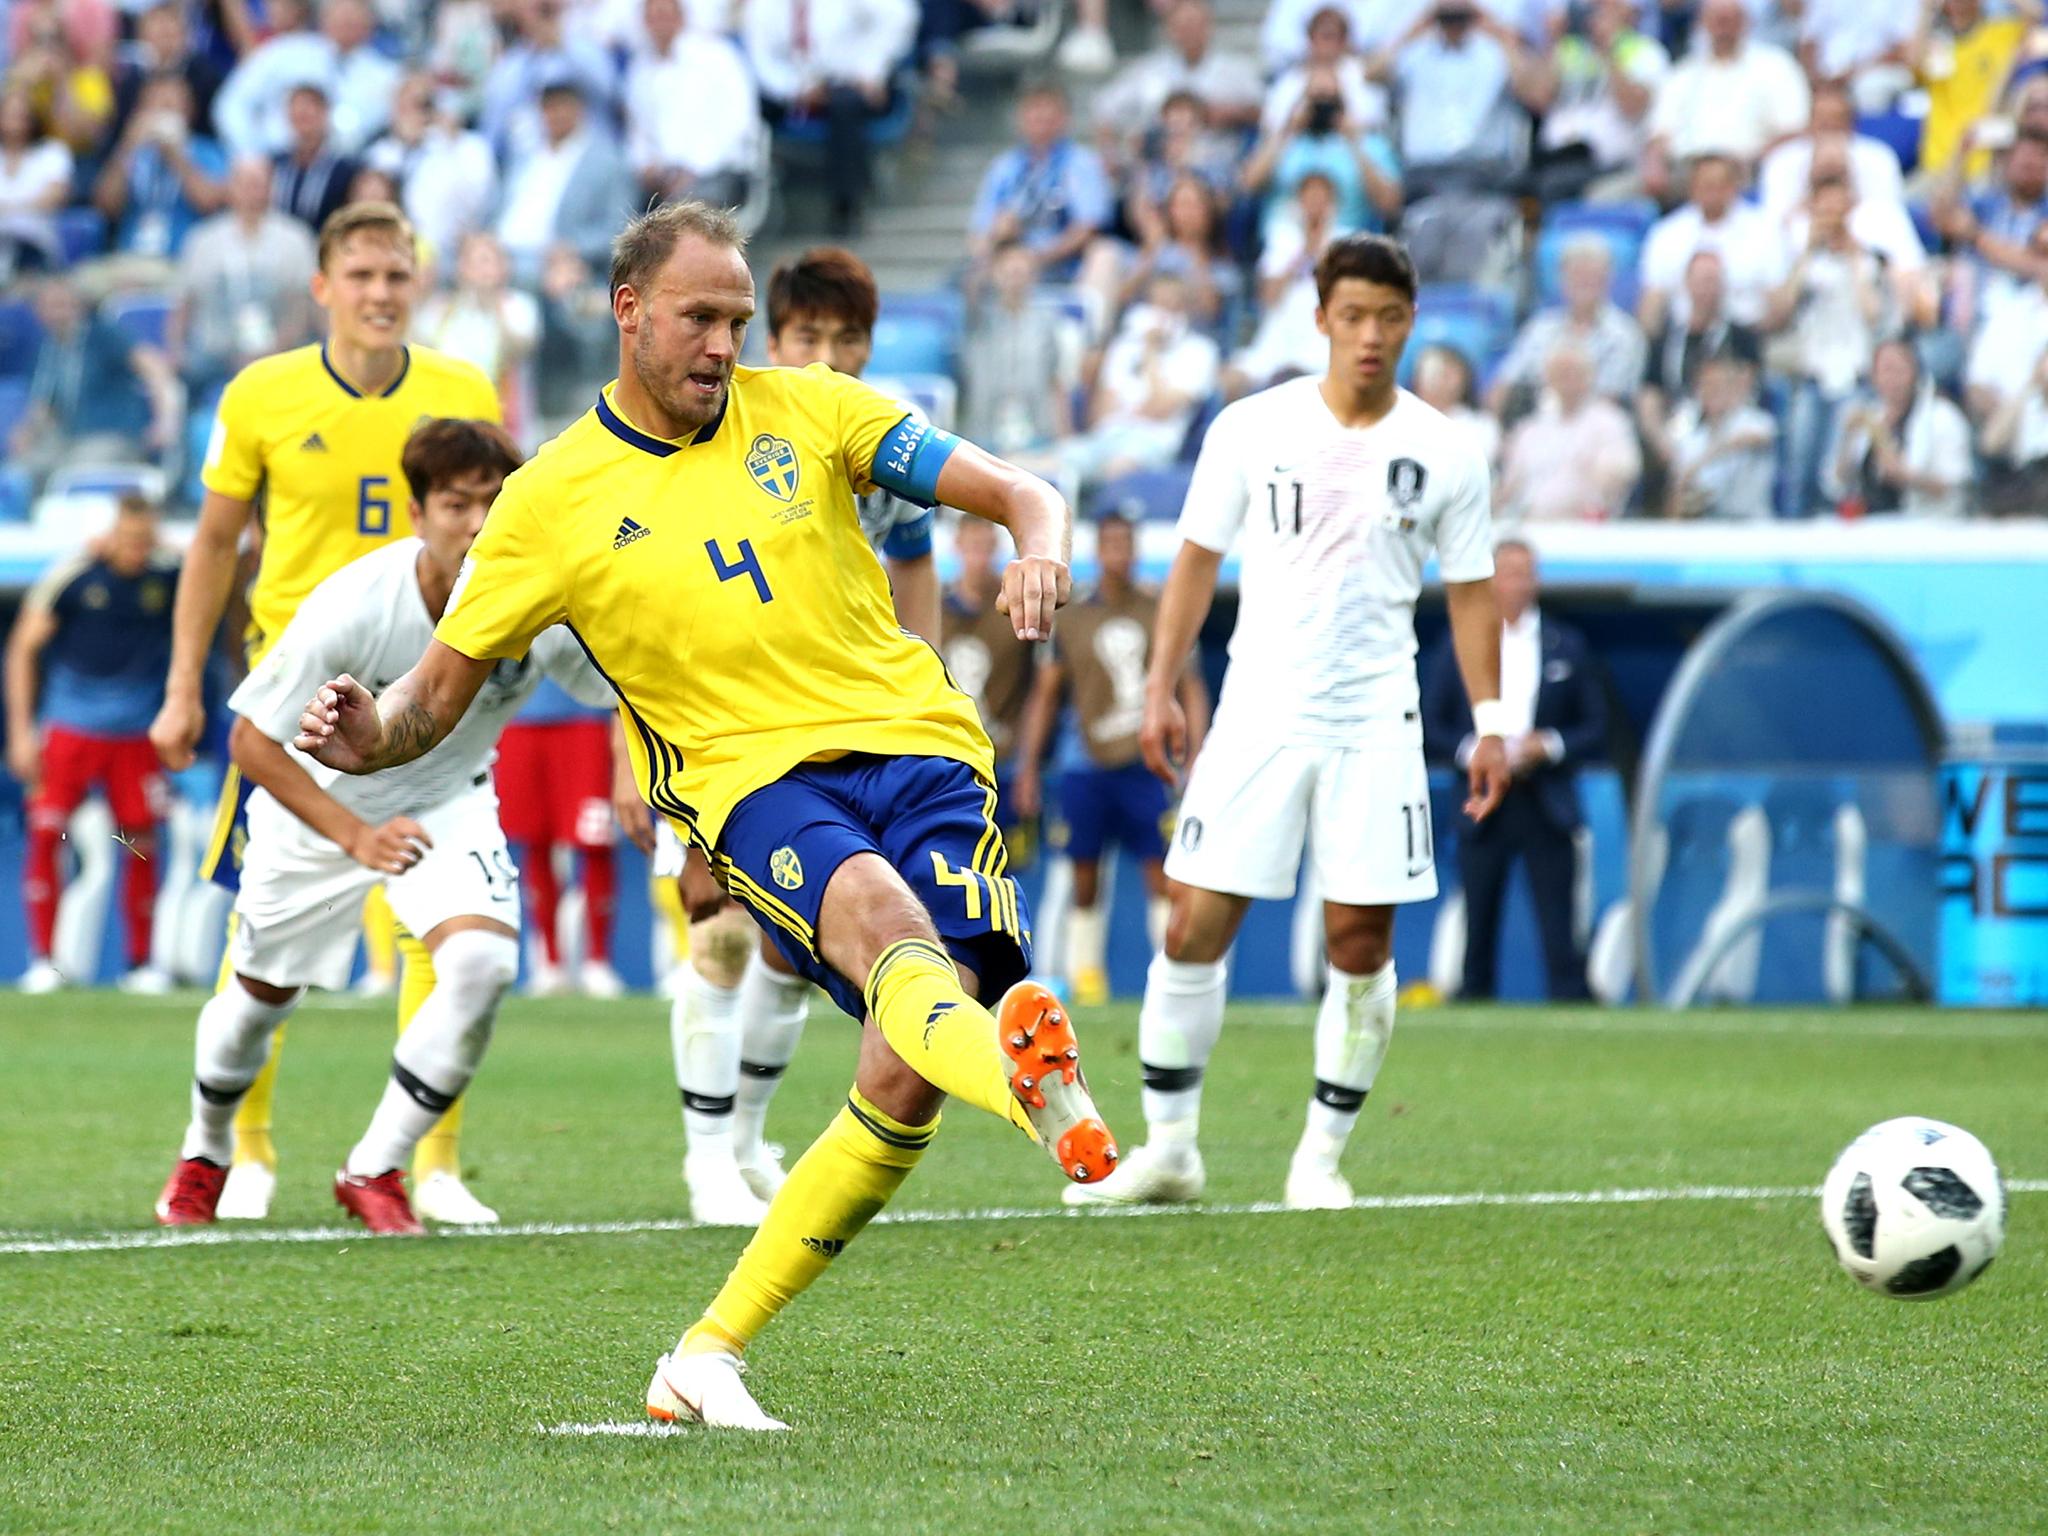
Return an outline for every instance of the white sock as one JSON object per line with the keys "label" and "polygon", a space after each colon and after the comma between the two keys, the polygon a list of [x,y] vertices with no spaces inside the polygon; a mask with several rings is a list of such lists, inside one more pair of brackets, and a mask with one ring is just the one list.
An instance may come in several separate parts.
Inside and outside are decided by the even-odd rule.
{"label": "white sock", "polygon": [[1225,1002],[1226,962],[1175,962],[1161,952],[1150,963],[1141,1011],[1139,1051],[1144,1081],[1142,1100],[1150,1142],[1193,1143],[1198,1131],[1202,1075],[1221,1030]]}
{"label": "white sock", "polygon": [[739,1073],[731,1125],[735,1156],[743,1163],[756,1159],[763,1139],[767,1109],[799,1044],[807,1017],[811,984],[806,979],[776,971],[762,959],[757,947],[739,986]]}
{"label": "white sock", "polygon": [[1390,960],[1377,971],[1361,977],[1327,966],[1327,983],[1317,1018],[1315,1037],[1315,1087],[1299,1152],[1334,1165],[1353,1129],[1388,1048],[1394,1023],[1397,982],[1394,963]]}
{"label": "white sock", "polygon": [[671,1043],[689,1154],[729,1153],[740,1062],[739,1002],[741,986],[721,986],[706,979],[692,964],[686,968],[671,1008]]}
{"label": "white sock", "polygon": [[1155,896],[1147,899],[1146,920],[1148,937],[1155,953],[1162,952],[1165,946],[1166,934],[1171,911],[1171,899],[1165,896]]}
{"label": "white sock", "polygon": [[240,1101],[266,1062],[273,1033],[290,1015],[303,995],[303,989],[285,1004],[274,1006],[259,1002],[236,978],[232,977],[203,1007],[197,1021],[194,1078],[191,1094],[191,1116],[181,1149],[180,1158],[202,1157],[226,1167],[233,1155],[232,1121]]}
{"label": "white sock", "polygon": [[519,942],[508,934],[470,929],[450,934],[434,951],[435,984],[400,1037],[393,1054],[390,1077],[364,1136],[349,1153],[344,1169],[351,1175],[370,1177],[407,1166],[417,1145],[469,1086],[489,1045],[498,1001],[518,975]]}
{"label": "white sock", "polygon": [[1106,969],[1107,912],[1099,900],[1096,906],[1084,908],[1077,905],[1070,908],[1067,918],[1067,970],[1069,978],[1076,979],[1090,974],[1101,975]]}

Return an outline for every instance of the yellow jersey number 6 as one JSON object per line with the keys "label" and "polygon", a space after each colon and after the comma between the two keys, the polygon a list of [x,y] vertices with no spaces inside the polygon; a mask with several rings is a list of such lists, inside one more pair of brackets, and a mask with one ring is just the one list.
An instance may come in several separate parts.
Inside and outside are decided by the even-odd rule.
{"label": "yellow jersey number 6", "polygon": [[388,492],[389,476],[364,476],[359,481],[358,512],[358,534],[365,537],[385,537],[390,533],[392,504]]}
{"label": "yellow jersey number 6", "polygon": [[773,594],[750,540],[742,538],[737,544],[739,558],[729,563],[723,555],[716,540],[706,540],[705,547],[713,567],[721,581],[729,581],[742,576],[750,576],[760,602],[765,603],[773,601]]}

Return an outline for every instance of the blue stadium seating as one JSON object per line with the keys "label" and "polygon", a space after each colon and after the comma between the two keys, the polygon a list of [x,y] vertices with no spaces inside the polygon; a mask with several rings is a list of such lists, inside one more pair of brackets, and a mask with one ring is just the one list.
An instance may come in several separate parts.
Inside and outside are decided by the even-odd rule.
{"label": "blue stadium seating", "polygon": [[68,207],[57,213],[57,223],[62,254],[67,265],[75,264],[87,257],[103,253],[107,246],[107,222],[97,210],[89,207]]}
{"label": "blue stadium seating", "polygon": [[869,371],[879,374],[955,374],[963,325],[962,304],[958,294],[942,291],[886,294],[883,298],[874,333]]}
{"label": "blue stadium seating", "polygon": [[0,380],[26,375],[32,371],[35,355],[41,336],[41,328],[30,302],[24,298],[0,298]]}
{"label": "blue stadium seating", "polygon": [[0,376],[0,446],[5,444],[26,412],[28,405],[31,383],[27,373],[9,373]]}
{"label": "blue stadium seating", "polygon": [[1099,485],[1086,496],[1086,515],[1097,518],[1112,510],[1134,521],[1172,521],[1178,518],[1192,477],[1193,463],[1183,462],[1164,469],[1137,471]]}
{"label": "blue stadium seating", "polygon": [[167,293],[138,293],[109,297],[102,309],[102,316],[120,331],[130,346],[144,345],[162,348],[166,345],[168,327],[173,301]]}
{"label": "blue stadium seating", "polygon": [[1494,290],[1466,285],[1427,285],[1420,291],[1414,333],[1401,361],[1398,378],[1405,387],[1410,382],[1416,361],[1423,348],[1435,345],[1451,347],[1471,363],[1477,384],[1483,387],[1505,356],[1514,337],[1514,307],[1511,298]]}
{"label": "blue stadium seating", "polygon": [[1589,204],[1568,202],[1549,209],[1535,248],[1536,299],[1539,306],[1553,306],[1562,302],[1558,268],[1565,245],[1585,234],[1597,235],[1608,245],[1614,264],[1614,303],[1632,313],[1638,297],[1638,263],[1643,242],[1658,213],[1650,203]]}

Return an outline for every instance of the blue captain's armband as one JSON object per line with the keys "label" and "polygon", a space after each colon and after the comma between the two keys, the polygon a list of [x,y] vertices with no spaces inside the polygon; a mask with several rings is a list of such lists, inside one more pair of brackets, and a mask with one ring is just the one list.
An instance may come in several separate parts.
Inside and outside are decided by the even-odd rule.
{"label": "blue captain's armband", "polygon": [[921,506],[930,507],[937,503],[937,484],[941,470],[961,442],[955,435],[933,427],[915,414],[908,415],[884,436],[877,448],[869,476],[876,486]]}
{"label": "blue captain's armband", "polygon": [[897,523],[888,530],[881,540],[881,551],[886,557],[896,560],[912,560],[931,556],[934,547],[933,534],[935,514],[928,506],[920,515]]}

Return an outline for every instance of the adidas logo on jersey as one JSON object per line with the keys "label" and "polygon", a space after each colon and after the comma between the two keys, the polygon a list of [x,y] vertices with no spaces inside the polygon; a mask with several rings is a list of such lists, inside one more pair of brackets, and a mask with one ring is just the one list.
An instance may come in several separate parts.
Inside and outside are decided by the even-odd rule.
{"label": "adidas logo on jersey", "polygon": [[323,438],[319,432],[315,430],[300,444],[301,452],[320,452],[325,454],[328,450]]}
{"label": "adidas logo on jersey", "polygon": [[614,541],[614,549],[619,550],[648,535],[651,530],[627,516],[621,522]]}

